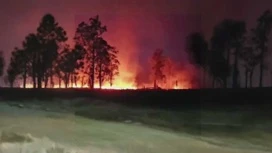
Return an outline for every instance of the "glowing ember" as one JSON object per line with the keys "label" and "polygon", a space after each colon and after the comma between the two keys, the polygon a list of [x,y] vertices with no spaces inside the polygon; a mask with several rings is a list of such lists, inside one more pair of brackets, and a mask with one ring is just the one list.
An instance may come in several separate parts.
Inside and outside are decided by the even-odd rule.
{"label": "glowing ember", "polygon": [[[106,82],[102,85],[101,89],[115,89],[113,90],[129,89],[133,90],[140,89],[153,89],[154,86],[153,81],[151,77],[147,78],[147,82],[140,81],[136,81],[137,72],[135,70],[133,71],[128,71],[130,67],[126,67],[126,65],[120,67],[119,74],[117,77],[116,75],[114,81],[113,79],[113,83],[112,87],[108,82]],[[170,71],[168,69],[164,69],[166,75],[166,79],[163,81],[158,83],[158,86],[162,89],[166,90],[173,89],[189,89],[193,88],[192,83],[191,85],[193,75],[190,74],[194,74],[188,70],[192,70],[191,68],[183,69],[178,68],[174,66],[170,68],[174,70],[170,73],[166,71]],[[70,84],[69,83],[68,88],[89,88],[89,87],[86,83],[82,83],[79,79],[76,83]],[[57,83],[59,82],[58,78],[54,78],[54,85],[52,86],[51,87],[49,83],[47,88],[65,88],[65,84],[62,80],[60,85]],[[33,84],[31,83],[27,83],[25,88],[33,88]],[[98,82],[93,86],[97,89],[99,89],[99,84]],[[20,81],[20,87],[23,88],[23,84],[21,83],[24,81]],[[150,72],[145,72],[145,74],[149,75],[152,73]],[[121,60],[122,63],[122,57],[120,60]],[[44,83],[42,86],[44,87]],[[31,82],[30,79],[29,82]]]}
{"label": "glowing ember", "polygon": [[[134,83],[127,82],[123,82],[120,80],[116,80],[114,85],[110,86],[109,84],[106,84],[101,87],[101,89],[106,89],[121,90],[128,89],[132,90],[141,89],[149,89],[153,88],[152,85],[153,84],[145,84],[144,86],[140,87],[136,87]],[[192,87],[188,84],[183,84],[181,85],[174,85],[171,87],[165,88],[161,88],[166,90],[173,89],[189,89]],[[79,82],[78,81],[77,85],[75,84],[71,85],[70,83],[68,87],[69,88],[89,88],[89,86],[87,85],[81,86]],[[52,87],[49,86],[49,88],[65,88],[65,86],[63,83],[59,86],[60,85],[55,85]],[[27,83],[26,86],[26,88],[33,88],[33,84],[31,83]],[[99,89],[99,85],[97,82],[94,87],[96,88],[94,89]],[[21,83],[20,88],[23,88],[23,84],[22,85]]]}

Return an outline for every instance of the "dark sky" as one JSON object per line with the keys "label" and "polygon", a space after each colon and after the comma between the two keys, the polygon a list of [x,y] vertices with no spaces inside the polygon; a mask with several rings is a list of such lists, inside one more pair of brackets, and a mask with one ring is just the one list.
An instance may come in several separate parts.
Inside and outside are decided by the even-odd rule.
{"label": "dark sky", "polygon": [[[246,20],[251,27],[254,24],[257,17],[266,9],[272,6],[271,0],[185,0],[115,0],[22,0],[0,1],[0,28],[1,32],[0,39],[0,49],[4,51],[6,57],[9,57],[11,50],[16,46],[20,47],[22,42],[27,34],[36,30],[42,16],[46,13],[52,13],[56,18],[59,23],[68,33],[70,44],[76,27],[78,23],[95,15],[99,14],[103,23],[108,26],[108,31],[105,37],[109,42],[120,50],[124,65],[132,64],[131,69],[137,69],[137,66],[145,63],[147,58],[157,48],[161,48],[165,50],[166,54],[170,56],[175,60],[186,60],[187,58],[184,52],[184,42],[186,35],[193,31],[202,31],[209,39],[213,26],[225,18],[236,18]],[[131,63],[132,60],[137,60],[138,62]]]}

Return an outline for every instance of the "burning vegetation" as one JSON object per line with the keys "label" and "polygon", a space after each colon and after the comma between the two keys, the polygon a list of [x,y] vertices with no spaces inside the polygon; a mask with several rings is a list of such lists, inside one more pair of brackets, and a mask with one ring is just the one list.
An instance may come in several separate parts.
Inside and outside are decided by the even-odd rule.
{"label": "burning vegetation", "polygon": [[23,42],[23,47],[14,49],[11,56],[10,63],[7,70],[7,75],[4,80],[9,83],[10,87],[35,88],[83,88],[118,89],[138,89],[142,88],[163,89],[187,89],[193,87],[194,77],[188,68],[184,67],[184,64],[174,62],[169,57],[165,56],[163,50],[159,49],[155,50],[150,60],[150,64],[144,68],[133,70],[125,65],[123,56],[119,56],[119,50],[110,44],[103,38],[103,34],[107,31],[107,27],[101,23],[99,16],[91,17],[88,22],[81,22],[77,27],[74,39],[74,45],[67,44],[67,35],[65,30],[59,25],[51,14],[47,14],[42,19],[38,27],[36,32],[28,35]]}

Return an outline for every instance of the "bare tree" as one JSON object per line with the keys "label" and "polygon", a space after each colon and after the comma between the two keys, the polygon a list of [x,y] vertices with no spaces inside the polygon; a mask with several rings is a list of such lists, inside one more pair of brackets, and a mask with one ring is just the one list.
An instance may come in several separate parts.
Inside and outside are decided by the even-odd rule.
{"label": "bare tree", "polygon": [[265,66],[264,62],[265,56],[268,52],[268,46],[267,48],[268,42],[268,38],[270,34],[272,26],[272,14],[270,10],[266,10],[258,19],[258,23],[256,28],[252,29],[253,35],[254,35],[253,40],[256,46],[256,48],[259,52],[260,60],[260,72],[259,83],[259,87],[262,87],[263,85],[262,80],[263,82],[263,71]]}
{"label": "bare tree", "polygon": [[163,81],[164,77],[165,79],[165,74],[163,74],[163,69],[165,65],[166,59],[164,55],[163,54],[163,50],[159,49],[158,49],[153,53],[152,60],[152,64],[153,76],[154,84],[154,88],[157,89],[159,88],[158,83],[158,82]]}

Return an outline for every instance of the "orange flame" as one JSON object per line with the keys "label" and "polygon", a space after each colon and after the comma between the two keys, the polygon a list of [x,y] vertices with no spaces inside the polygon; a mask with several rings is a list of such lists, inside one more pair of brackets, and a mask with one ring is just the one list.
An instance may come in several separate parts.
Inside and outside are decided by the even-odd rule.
{"label": "orange flame", "polygon": [[[146,82],[138,84],[136,82],[137,71],[135,69],[131,69],[131,67],[123,63],[128,61],[127,60],[124,56],[120,56],[121,58],[119,59],[121,64],[119,68],[119,75],[115,76],[112,87],[108,82],[104,83],[101,88],[104,89],[113,89],[117,90],[124,89],[134,89],[132,90],[141,89],[152,89],[154,85],[152,79],[150,78],[148,82]],[[174,63],[170,61],[167,66],[163,70],[166,77],[165,79],[158,83],[159,87],[166,90],[173,89],[188,89],[192,88],[192,77],[193,72],[189,72],[193,68],[182,69],[177,67]],[[77,81],[77,83],[69,84],[68,88],[88,88],[90,87],[86,84],[85,83],[82,87],[81,81]],[[63,81],[62,81],[60,85],[56,84],[52,86],[48,85],[48,87],[53,88],[65,88],[65,85]],[[33,88],[33,84],[31,83],[27,83],[25,88]],[[94,88],[99,89],[99,82],[95,83]],[[58,82],[58,78],[54,78],[54,83]],[[145,74],[152,74],[152,72],[145,72]],[[22,82],[21,82],[20,86],[22,89],[23,85]]]}

